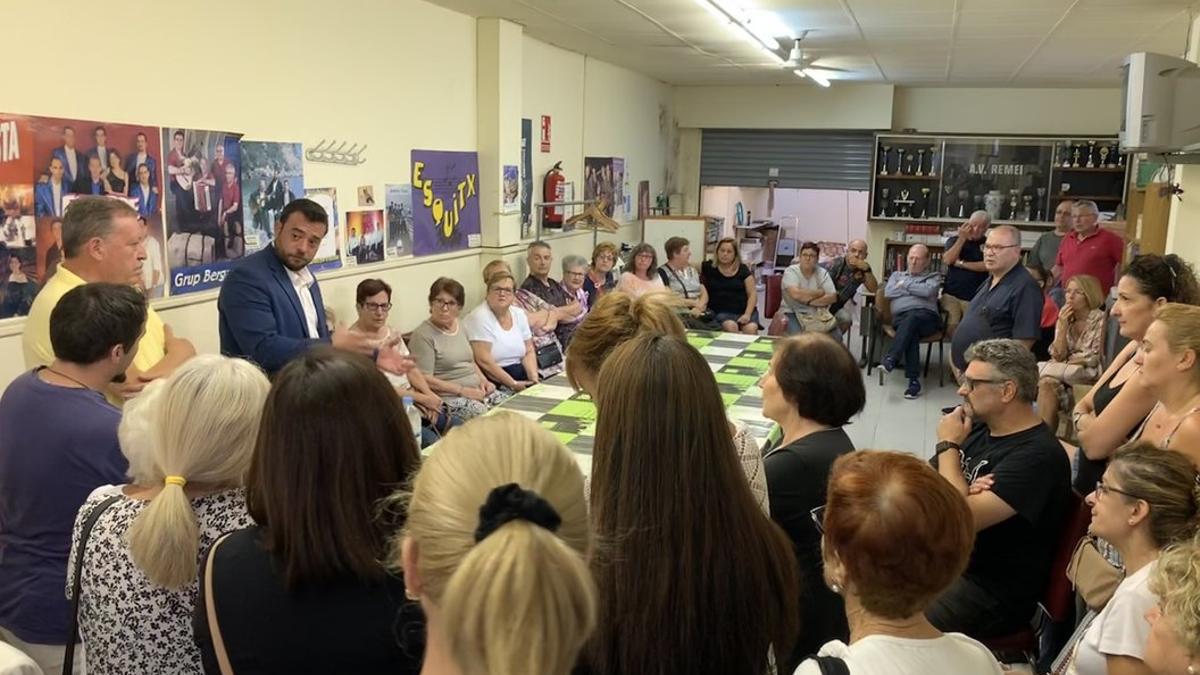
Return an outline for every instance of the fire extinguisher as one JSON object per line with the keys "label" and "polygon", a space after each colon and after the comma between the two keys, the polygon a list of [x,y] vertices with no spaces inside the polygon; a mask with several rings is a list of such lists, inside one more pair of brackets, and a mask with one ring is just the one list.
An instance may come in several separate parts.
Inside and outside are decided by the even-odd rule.
{"label": "fire extinguisher", "polygon": [[[545,175],[543,182],[543,198],[545,202],[553,202],[558,201],[559,186],[566,182],[561,170],[561,162],[556,162],[553,166]],[[564,210],[560,207],[543,207],[543,227],[558,228],[563,227],[563,216]]]}

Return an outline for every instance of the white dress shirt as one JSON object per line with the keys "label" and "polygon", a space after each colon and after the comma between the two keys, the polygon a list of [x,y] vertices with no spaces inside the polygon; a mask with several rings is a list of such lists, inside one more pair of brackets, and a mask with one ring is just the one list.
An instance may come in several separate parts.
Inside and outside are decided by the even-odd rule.
{"label": "white dress shirt", "polygon": [[319,337],[318,324],[318,312],[311,291],[311,287],[315,280],[310,270],[306,267],[299,271],[287,270],[304,312],[309,338],[315,339]]}

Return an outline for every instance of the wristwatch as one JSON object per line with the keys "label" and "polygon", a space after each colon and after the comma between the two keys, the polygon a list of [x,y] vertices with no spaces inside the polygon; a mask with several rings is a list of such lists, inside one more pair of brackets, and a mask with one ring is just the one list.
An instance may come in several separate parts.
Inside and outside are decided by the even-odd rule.
{"label": "wristwatch", "polygon": [[953,441],[945,440],[937,443],[935,447],[935,457],[948,450],[953,449],[961,451],[961,445]]}

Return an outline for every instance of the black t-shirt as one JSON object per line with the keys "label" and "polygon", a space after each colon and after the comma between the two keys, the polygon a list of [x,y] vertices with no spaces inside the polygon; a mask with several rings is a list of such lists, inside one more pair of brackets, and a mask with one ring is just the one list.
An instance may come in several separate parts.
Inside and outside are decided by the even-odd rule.
{"label": "black t-shirt", "polygon": [[734,276],[726,276],[710,261],[706,260],[701,265],[701,282],[707,291],[709,298],[708,308],[716,313],[726,313],[740,315],[745,311],[748,300],[745,284],[745,280],[753,275],[745,264],[740,264]]}
{"label": "black t-shirt", "polygon": [[[285,590],[277,559],[263,548],[259,527],[236,531],[221,541],[216,550],[213,572],[213,593],[217,600],[217,616],[225,648],[235,672],[241,675],[276,673],[374,673],[396,675],[420,673],[424,650],[424,617],[419,605],[405,599],[405,586],[401,577],[388,575],[382,583],[373,584],[350,578],[292,591]],[[194,617],[194,635],[207,673],[219,672],[206,614],[207,602],[202,585]]]}
{"label": "black t-shirt", "polygon": [[573,300],[567,294],[559,282],[551,278],[547,277],[547,283],[543,283],[530,275],[524,281],[521,286],[521,289],[529,291],[553,306],[560,307],[568,304]]}
{"label": "black t-shirt", "polygon": [[952,339],[952,359],[955,366],[961,370],[966,368],[965,353],[968,347],[978,341],[995,338],[1006,338],[1035,340],[1041,336],[1041,320],[1044,298],[1038,285],[1024,267],[1017,265],[1007,272],[995,286],[991,286],[990,278],[981,286],[968,307]]}
{"label": "black t-shirt", "polygon": [[977,423],[963,445],[963,471],[968,484],[981,476],[992,474],[994,481],[992,492],[1016,511],[1016,515],[977,533],[974,548],[964,576],[980,585],[1009,607],[1027,607],[1030,617],[1047,583],[1053,557],[1062,534],[1062,524],[1070,502],[1070,465],[1060,444],[1048,427],[1040,423],[1026,430],[1001,437],[992,437],[985,424]]}
{"label": "black t-shirt", "polygon": [[[949,266],[946,271],[943,291],[962,300],[971,300],[981,285],[989,276],[987,272],[978,272],[959,267]],[[958,258],[964,262],[983,262],[982,246],[984,239],[965,241]],[[951,236],[946,243],[946,249],[951,248],[959,237]]]}
{"label": "black t-shirt", "polygon": [[848,631],[842,598],[828,589],[824,583],[821,553],[821,537],[811,518],[811,510],[825,503],[828,480],[832,464],[839,456],[854,451],[853,443],[841,427],[810,434],[787,446],[767,451],[763,462],[768,488],[771,517],[788,535],[793,543],[801,575],[801,622],[798,644],[791,655],[777,654],[782,663],[781,673],[791,673],[804,658],[816,652],[824,643],[835,639],[848,640]]}

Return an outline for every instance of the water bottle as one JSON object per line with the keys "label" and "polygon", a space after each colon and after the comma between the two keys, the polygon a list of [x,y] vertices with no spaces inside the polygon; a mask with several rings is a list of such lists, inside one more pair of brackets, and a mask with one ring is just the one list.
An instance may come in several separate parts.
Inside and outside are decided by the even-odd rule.
{"label": "water bottle", "polygon": [[415,444],[419,450],[422,446],[422,439],[421,435],[422,423],[422,415],[415,405],[414,400],[412,396],[403,396],[403,404],[414,438]]}

